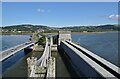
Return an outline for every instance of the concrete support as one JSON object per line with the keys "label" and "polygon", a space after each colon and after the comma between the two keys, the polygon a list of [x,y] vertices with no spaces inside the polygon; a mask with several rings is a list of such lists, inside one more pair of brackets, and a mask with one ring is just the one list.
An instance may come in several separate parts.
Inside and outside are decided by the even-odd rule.
{"label": "concrete support", "polygon": [[52,46],[53,44],[53,37],[51,35],[50,40]]}
{"label": "concrete support", "polygon": [[37,63],[37,58],[31,57],[33,58],[28,57],[30,58],[27,58],[28,68],[28,77],[40,77],[44,78],[46,73],[46,68],[43,66],[38,66]]}
{"label": "concrete support", "polygon": [[33,58],[29,58],[27,59],[28,67],[28,77],[41,77],[45,79],[46,78],[55,78],[55,58],[52,58],[51,55],[51,43],[48,43],[47,37],[46,39],[46,44],[43,54],[40,59],[37,60],[36,58],[32,57]]}
{"label": "concrete support", "polygon": [[57,51],[57,45],[52,45],[51,47],[51,51]]}
{"label": "concrete support", "polygon": [[28,77],[35,77],[36,69],[36,65],[37,67],[36,63],[37,65],[37,58],[31,57],[33,58],[28,57],[30,58],[27,58],[28,70]]}
{"label": "concrete support", "polygon": [[47,72],[45,67],[37,66],[36,69],[36,74],[35,72],[36,76],[37,77],[44,78],[46,73]]}
{"label": "concrete support", "polygon": [[47,74],[47,78],[55,79],[55,58],[50,58],[48,61]]}
{"label": "concrete support", "polygon": [[55,58],[52,57],[48,59],[47,64],[46,62],[46,67],[44,66],[38,66],[37,63],[37,59],[33,57],[31,58],[27,58],[28,68],[28,77],[40,77],[44,78],[46,73],[47,73],[46,79],[49,78],[55,79]]}

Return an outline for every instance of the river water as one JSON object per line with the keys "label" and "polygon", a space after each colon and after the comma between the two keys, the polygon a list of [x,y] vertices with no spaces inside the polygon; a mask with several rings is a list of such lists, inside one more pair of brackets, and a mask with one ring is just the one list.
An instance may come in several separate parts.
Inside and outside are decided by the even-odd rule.
{"label": "river water", "polygon": [[100,56],[114,64],[118,66],[118,34],[119,36],[118,32],[111,32],[105,33],[105,32],[103,33],[98,33],[84,34],[72,34],[72,40],[75,41],[79,42],[81,46],[85,47],[86,48],[96,54]]}
{"label": "river water", "polygon": [[[31,56],[35,57],[40,58],[40,57],[42,54],[42,52],[34,52],[36,51],[32,52],[34,51],[28,53],[27,55],[24,51],[25,50],[22,50],[20,51],[13,56],[9,58],[3,62],[2,63],[2,69],[3,75],[1,76],[6,77],[27,77],[27,63],[26,59],[29,57],[33,57]],[[3,35],[2,38],[2,50],[5,50],[6,49],[22,43],[29,41],[30,35]]]}
{"label": "river water", "polygon": [[2,35],[2,50],[4,50],[8,48],[12,47],[25,42],[28,41],[29,41],[30,35]]}
{"label": "river water", "polygon": [[[108,33],[93,33],[87,34],[89,33],[83,34],[72,34],[72,41],[76,41],[80,43],[80,45],[86,48],[96,54],[102,57],[116,65],[118,65],[118,33],[116,32],[110,32]],[[12,57],[8,60],[3,63],[3,77],[26,77],[27,75],[27,66],[26,59],[31,56],[34,56],[38,58],[41,56],[42,52],[31,52],[26,55],[23,50],[21,51],[16,55]],[[4,50],[11,47],[21,43],[23,43],[27,41],[28,41],[30,36],[28,35],[3,35],[2,38],[2,50]],[[62,58],[61,58],[59,54],[56,56],[57,60],[56,58],[57,64],[57,76],[60,77],[69,77],[71,76],[69,72],[70,68],[69,70],[65,65],[67,63],[64,63]],[[20,72],[18,73],[15,72]]]}

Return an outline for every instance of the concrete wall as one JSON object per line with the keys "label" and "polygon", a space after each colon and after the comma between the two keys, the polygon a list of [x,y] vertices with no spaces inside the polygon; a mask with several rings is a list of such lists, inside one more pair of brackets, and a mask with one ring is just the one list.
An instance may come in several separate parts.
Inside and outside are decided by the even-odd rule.
{"label": "concrete wall", "polygon": [[61,42],[60,46],[69,57],[67,58],[70,58],[71,61],[74,67],[74,68],[81,77],[101,77],[100,74],[99,74],[88,64],[79,56],[70,48]]}

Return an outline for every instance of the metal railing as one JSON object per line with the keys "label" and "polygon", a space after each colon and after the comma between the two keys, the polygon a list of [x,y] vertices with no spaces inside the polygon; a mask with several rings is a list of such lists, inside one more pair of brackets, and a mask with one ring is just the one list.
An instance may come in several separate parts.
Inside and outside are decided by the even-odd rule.
{"label": "metal railing", "polygon": [[40,58],[39,60],[38,58],[37,65],[38,65],[42,66],[44,62],[45,56],[47,51],[48,45],[48,39],[46,37],[46,43],[44,51],[41,57]]}

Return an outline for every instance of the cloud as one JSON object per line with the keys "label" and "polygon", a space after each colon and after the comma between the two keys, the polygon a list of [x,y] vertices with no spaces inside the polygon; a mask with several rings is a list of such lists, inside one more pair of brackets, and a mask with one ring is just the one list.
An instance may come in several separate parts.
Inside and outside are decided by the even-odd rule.
{"label": "cloud", "polygon": [[37,9],[38,12],[45,12],[45,10],[43,9]]}
{"label": "cloud", "polygon": [[120,19],[120,15],[116,14],[117,15],[113,14],[109,16],[109,19],[119,20]]}
{"label": "cloud", "polygon": [[51,10],[47,10],[38,8],[37,11],[38,12],[42,12],[40,13],[47,12],[51,12]]}

